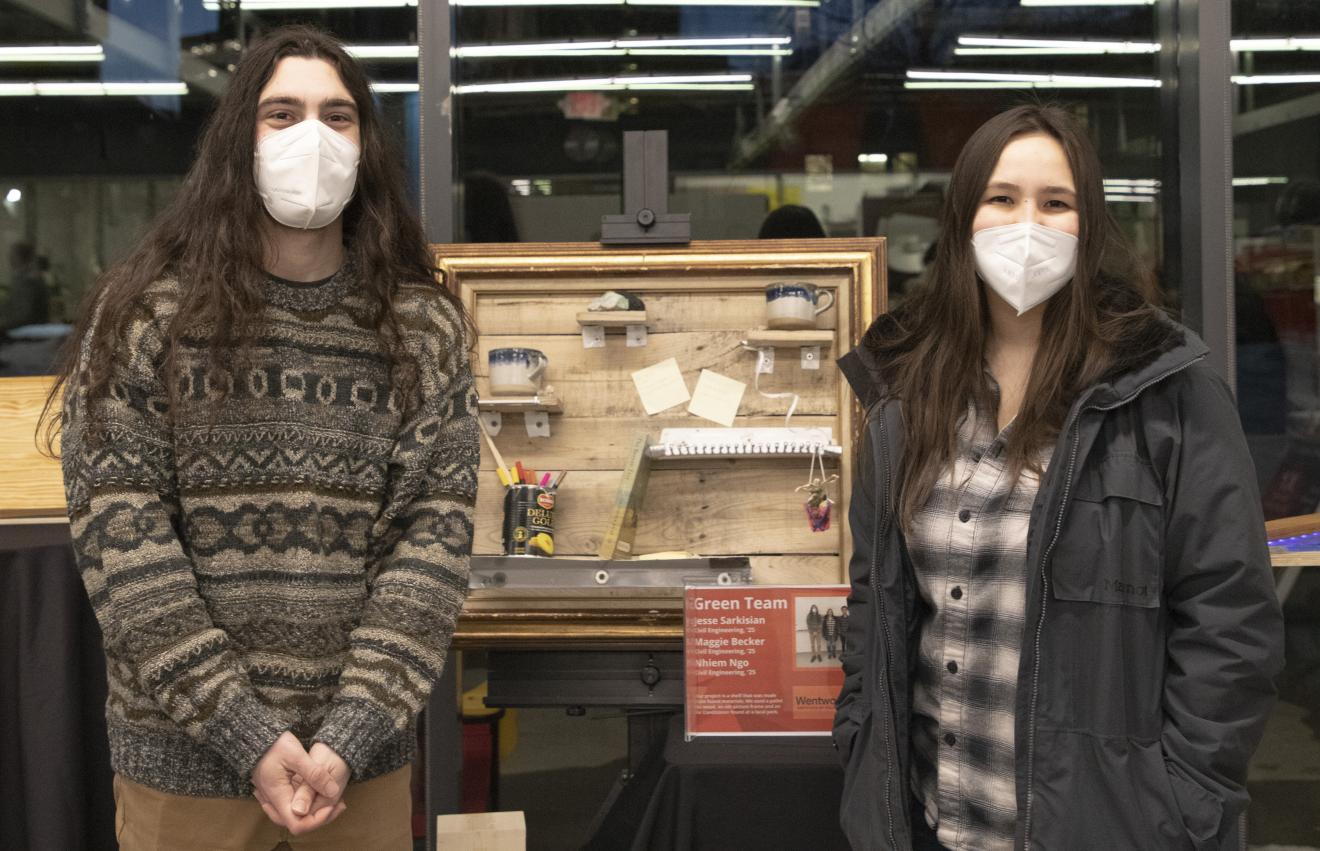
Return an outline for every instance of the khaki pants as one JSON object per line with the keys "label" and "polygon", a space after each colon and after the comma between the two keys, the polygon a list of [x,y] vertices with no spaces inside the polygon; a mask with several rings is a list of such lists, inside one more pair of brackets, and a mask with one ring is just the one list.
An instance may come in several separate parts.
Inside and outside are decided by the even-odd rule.
{"label": "khaki pants", "polygon": [[255,799],[201,798],[163,793],[115,775],[116,835],[122,851],[296,851],[410,851],[412,847],[410,782],[411,768],[406,767],[362,783],[350,783],[342,799],[348,808],[333,822],[308,834],[293,836],[269,820]]}

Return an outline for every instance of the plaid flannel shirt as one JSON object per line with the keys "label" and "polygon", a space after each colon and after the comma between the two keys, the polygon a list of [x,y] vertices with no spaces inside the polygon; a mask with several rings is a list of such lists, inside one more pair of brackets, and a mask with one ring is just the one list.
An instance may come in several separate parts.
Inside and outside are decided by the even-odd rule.
{"label": "plaid flannel shirt", "polygon": [[[1026,470],[1016,483],[1009,481],[1004,448],[1012,424],[996,435],[995,414],[979,416],[972,402],[958,426],[957,451],[951,477],[946,470],[936,483],[928,502],[915,518],[907,540],[921,594],[930,610],[920,629],[919,659],[913,688],[912,788],[941,844],[955,851],[1012,849],[1017,816],[1015,778],[1015,700],[1024,621],[1027,576],[1026,547],[1031,509],[1040,483],[1037,476]],[[1043,470],[1053,446],[1047,446],[1039,458]]]}

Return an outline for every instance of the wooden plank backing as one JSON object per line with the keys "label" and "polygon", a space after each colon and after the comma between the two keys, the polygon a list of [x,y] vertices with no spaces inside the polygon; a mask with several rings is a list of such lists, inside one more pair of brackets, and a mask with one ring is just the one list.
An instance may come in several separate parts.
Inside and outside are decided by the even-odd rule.
{"label": "wooden plank backing", "polygon": [[751,556],[753,582],[757,584],[815,585],[820,584],[834,584],[839,582],[839,559],[837,555],[819,556],[784,556]]}

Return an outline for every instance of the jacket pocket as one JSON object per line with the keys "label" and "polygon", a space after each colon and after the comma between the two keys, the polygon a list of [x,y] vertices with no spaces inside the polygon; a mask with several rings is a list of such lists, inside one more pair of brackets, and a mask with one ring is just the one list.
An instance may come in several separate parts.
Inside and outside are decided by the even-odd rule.
{"label": "jacket pocket", "polygon": [[1181,815],[1183,825],[1196,851],[1207,851],[1221,847],[1218,840],[1223,814],[1223,803],[1189,777],[1173,762],[1165,758],[1165,769],[1173,798]]}
{"label": "jacket pocket", "polygon": [[[863,717],[851,723],[853,730],[847,737],[843,789],[840,804],[840,825],[854,851],[896,851],[886,839],[892,828],[888,820],[892,809],[886,802],[887,783],[897,782],[896,778],[886,776],[888,770],[883,757],[877,757],[869,740],[877,734],[875,716],[869,709]],[[845,745],[840,743],[841,754],[845,751]]]}
{"label": "jacket pocket", "polygon": [[1115,736],[1098,736],[1071,730],[1039,729],[1037,735],[1037,757],[1034,777],[1031,847],[1043,851],[1115,851],[1201,851],[1212,846],[1195,845],[1185,828],[1170,784],[1160,743]]}
{"label": "jacket pocket", "polygon": [[1084,467],[1074,484],[1073,498],[1051,560],[1053,597],[1062,600],[1158,609],[1161,595],[1161,555],[1163,543],[1163,496],[1150,466],[1136,456],[1115,454]]}

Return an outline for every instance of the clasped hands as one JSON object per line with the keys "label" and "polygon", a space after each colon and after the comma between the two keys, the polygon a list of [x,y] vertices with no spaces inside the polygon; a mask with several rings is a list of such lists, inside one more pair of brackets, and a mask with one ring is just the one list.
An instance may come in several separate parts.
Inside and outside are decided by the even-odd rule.
{"label": "clasped hands", "polygon": [[329,747],[320,742],[314,743],[310,750],[305,750],[296,736],[286,730],[256,764],[251,777],[255,795],[267,817],[296,836],[316,830],[338,817],[347,808],[341,799],[349,780],[350,770],[345,761]]}

